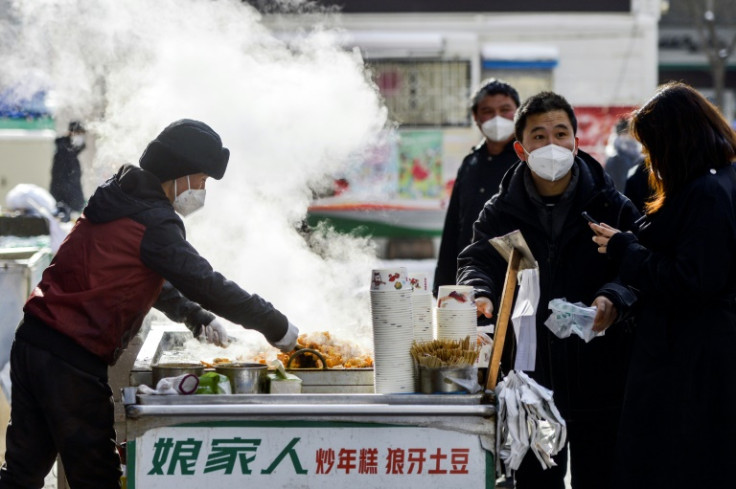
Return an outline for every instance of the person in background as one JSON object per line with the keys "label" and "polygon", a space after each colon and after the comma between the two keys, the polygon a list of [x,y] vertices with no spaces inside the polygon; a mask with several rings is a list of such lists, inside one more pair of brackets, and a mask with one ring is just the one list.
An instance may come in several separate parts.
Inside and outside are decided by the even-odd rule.
{"label": "person in background", "polygon": [[85,203],[85,199],[81,183],[82,172],[78,156],[86,147],[85,140],[86,130],[79,121],[71,121],[69,125],[67,134],[55,140],[56,150],[53,158],[51,175],[50,192],[57,202],[57,206],[67,215],[72,211],[81,212]]}
{"label": "person in background", "polygon": [[652,190],[649,185],[649,169],[643,158],[636,166],[630,169],[627,176],[625,188],[623,192],[642,213],[644,213],[646,203],[652,196]]}
{"label": "person in background", "polygon": [[631,135],[629,131],[629,122],[627,118],[620,118],[615,127],[615,135],[606,150],[611,155],[606,159],[605,170],[611,177],[617,190],[624,193],[627,178],[629,171],[643,160],[640,145]]}
{"label": "person in background", "polygon": [[604,219],[600,225],[591,225],[597,250],[619,269],[622,280],[638,291],[639,299],[636,311],[636,336],[622,416],[618,452],[616,488],[629,489],[664,487],[675,489],[693,487],[734,488],[733,462],[736,458],[736,423],[732,420],[736,407],[736,289],[736,190],[736,133],[713,105],[702,95],[684,83],[668,83],[658,89],[655,95],[632,116],[632,133],[643,145],[654,198],[646,204],[646,217],[637,234],[622,232]]}
{"label": "person in background", "polygon": [[485,203],[497,191],[503,175],[519,160],[513,148],[514,132],[513,120],[514,114],[520,103],[518,92],[510,85],[500,80],[491,78],[485,81],[472,98],[471,110],[474,122],[485,138],[462,161],[455,180],[446,214],[433,284],[434,297],[440,285],[454,285],[456,280],[458,253],[471,242],[473,225]]}
{"label": "person in background", "polygon": [[7,451],[0,472],[1,489],[40,487],[59,453],[71,488],[120,488],[121,466],[115,443],[112,394],[107,381],[107,369],[119,357],[153,305],[173,320],[184,323],[194,334],[223,347],[229,339],[225,328],[214,314],[263,334],[270,344],[286,352],[294,348],[299,330],[276,308],[258,295],[250,294],[220,274],[187,242],[182,218],[203,206],[207,178],[222,179],[230,156],[217,133],[201,121],[182,119],[167,126],[147,147],[140,159],[140,167],[124,164],[115,175],[98,188],[24,306],[24,317],[17,329],[11,351],[12,406],[6,439]]}
{"label": "person in background", "polygon": [[[632,229],[639,214],[632,204],[618,192],[600,164],[578,148],[577,121],[573,109],[563,96],[551,92],[542,92],[527,99],[515,115],[515,152],[523,162],[504,175],[499,192],[484,207],[474,226],[474,242],[461,252],[458,259],[458,284],[474,286],[478,314],[491,318],[500,301],[508,264],[488,241],[519,229],[539,266],[540,294],[536,317],[536,350],[534,370],[527,373],[541,385],[554,391],[554,402],[567,422],[572,486],[577,489],[606,489],[614,470],[613,457],[632,335],[623,327],[587,342],[574,335],[561,340],[543,324],[550,315],[547,306],[551,299],[563,298],[572,303],[582,302],[597,308],[594,324],[609,325],[624,318],[635,300],[635,295],[616,281],[616,268],[590,247],[590,232],[580,212],[586,211],[596,219],[611,220],[624,229]],[[530,449],[515,474],[517,489],[563,489],[568,457],[566,447],[553,458],[558,466],[544,470]],[[504,351],[508,353],[514,348],[513,328],[509,328]],[[504,354],[502,369],[507,372],[514,361]]]}

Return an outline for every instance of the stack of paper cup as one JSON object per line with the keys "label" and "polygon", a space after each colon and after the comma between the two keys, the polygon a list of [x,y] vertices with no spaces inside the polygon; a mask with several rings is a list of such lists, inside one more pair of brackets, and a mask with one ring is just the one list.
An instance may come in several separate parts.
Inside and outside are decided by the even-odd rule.
{"label": "stack of paper cup", "polygon": [[433,310],[434,302],[429,285],[429,281],[426,273],[414,272],[409,272],[409,281],[413,289],[412,298],[414,341],[431,341],[433,338]]}
{"label": "stack of paper cup", "polygon": [[477,319],[473,286],[448,286],[439,286],[438,291],[436,314],[436,330],[435,335],[436,339],[462,340],[469,336],[474,340],[477,335]]}
{"label": "stack of paper cup", "polygon": [[406,268],[394,268],[392,269],[373,269],[370,290],[374,348],[374,384],[376,393],[407,393],[414,392],[414,379],[413,362],[410,351],[413,339],[412,288],[408,281]]}

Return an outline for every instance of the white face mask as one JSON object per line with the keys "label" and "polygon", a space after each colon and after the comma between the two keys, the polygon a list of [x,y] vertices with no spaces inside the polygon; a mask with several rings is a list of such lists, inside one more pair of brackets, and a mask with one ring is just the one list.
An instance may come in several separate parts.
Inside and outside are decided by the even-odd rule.
{"label": "white face mask", "polygon": [[176,196],[173,203],[174,210],[183,216],[188,215],[203,207],[205,201],[206,189],[193,189],[192,190],[188,175],[187,178],[189,189],[184,191],[180,194],[176,195],[177,190],[176,185],[176,179],[174,182],[174,192]]}
{"label": "white face mask", "polygon": [[485,121],[481,126],[481,132],[490,140],[496,142],[502,142],[508,140],[514,133],[514,122],[502,116],[496,116],[491,119]]}
{"label": "white face mask", "polygon": [[550,181],[555,181],[561,178],[568,173],[572,166],[574,161],[574,156],[573,152],[564,147],[553,144],[549,144],[535,150],[530,153],[523,149],[528,156],[527,163],[532,171],[543,179]]}
{"label": "white face mask", "polygon": [[83,135],[72,135],[70,138],[71,144],[75,147],[80,147],[84,144],[85,140]]}

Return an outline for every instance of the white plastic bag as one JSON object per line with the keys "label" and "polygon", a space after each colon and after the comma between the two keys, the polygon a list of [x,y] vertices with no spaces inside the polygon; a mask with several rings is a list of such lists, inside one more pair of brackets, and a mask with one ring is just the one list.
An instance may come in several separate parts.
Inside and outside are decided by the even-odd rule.
{"label": "white plastic bag", "polygon": [[533,371],[535,367],[537,338],[536,331],[536,314],[540,295],[539,274],[539,268],[521,270],[518,275],[520,286],[515,305],[511,318],[516,338],[517,349],[514,369],[518,371]]}
{"label": "white plastic bag", "polygon": [[552,457],[564,448],[567,438],[566,423],[554,404],[552,391],[541,386],[522,372],[512,371],[497,385],[495,391],[498,403],[496,448],[499,462],[504,461],[506,475],[510,477],[511,471],[517,469],[530,448],[544,469],[557,465]]}
{"label": "white plastic bag", "polygon": [[568,338],[571,334],[575,334],[587,343],[597,336],[602,336],[605,332],[597,333],[592,329],[594,320],[597,310],[595,307],[588,307],[579,302],[573,304],[568,302],[564,299],[554,299],[549,302],[549,308],[552,312],[544,324],[559,338]]}
{"label": "white plastic bag", "polygon": [[138,392],[149,395],[188,395],[194,393],[199,385],[199,380],[197,376],[192,374],[183,374],[176,377],[168,377],[160,379],[154,389],[144,384],[138,385]]}

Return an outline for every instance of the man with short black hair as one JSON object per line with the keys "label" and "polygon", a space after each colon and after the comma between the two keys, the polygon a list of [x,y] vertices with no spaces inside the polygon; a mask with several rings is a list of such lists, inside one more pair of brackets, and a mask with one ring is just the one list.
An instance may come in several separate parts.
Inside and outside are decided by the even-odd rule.
{"label": "man with short black hair", "polygon": [[[577,122],[572,106],[561,96],[551,92],[542,92],[526,100],[517,111],[515,118],[515,153],[523,162],[505,175],[499,192],[486,204],[474,226],[474,242],[459,255],[458,283],[475,287],[478,314],[491,319],[502,294],[507,268],[506,260],[490,245],[489,239],[520,230],[539,266],[540,294],[536,317],[536,360],[530,376],[554,392],[554,402],[567,422],[572,484],[577,489],[607,489],[614,467],[614,449],[631,345],[631,334],[623,327],[610,328],[605,335],[586,342],[576,336],[560,339],[543,324],[549,316],[548,305],[551,299],[565,299],[569,302],[589,304],[597,308],[594,324],[607,326],[624,318],[635,300],[634,293],[616,281],[617,270],[591,246],[591,232],[580,212],[586,211],[597,220],[617,223],[617,229],[632,229],[639,214],[632,204],[617,191],[599,163],[578,148]],[[564,489],[568,450],[564,449],[553,458],[558,466],[545,470],[530,449],[515,475],[517,489]],[[509,329],[502,368],[507,371],[512,363],[513,327]]]}
{"label": "man with short black hair", "polygon": [[460,251],[471,242],[473,224],[488,199],[497,192],[503,175],[519,160],[513,149],[514,131],[513,120],[514,114],[520,103],[518,92],[509,84],[501,80],[493,78],[484,81],[473,97],[471,103],[471,111],[474,122],[485,138],[464,159],[458,171],[448,206],[438,256],[433,285],[433,291],[435,296],[440,285],[455,285],[457,269],[457,257]]}
{"label": "man with short black hair", "polygon": [[107,379],[107,367],[114,363],[138,330],[152,305],[174,320],[183,323],[196,335],[222,346],[228,342],[226,330],[213,313],[263,334],[270,344],[286,352],[294,349],[299,331],[284,315],[263,298],[247,292],[220,274],[186,241],[184,225],[177,213],[185,216],[203,206],[207,178],[222,179],[229,161],[229,150],[223,146],[218,134],[203,122],[185,119],[170,124],[148,145],[140,160],[140,167],[125,165],[95,192],[75,226],[54,257],[24,307],[24,318],[17,330],[11,352],[12,410],[6,438],[7,452],[0,473],[1,489],[40,487],[59,453],[69,482],[74,489],[120,488],[121,466],[115,443],[112,395]]}

